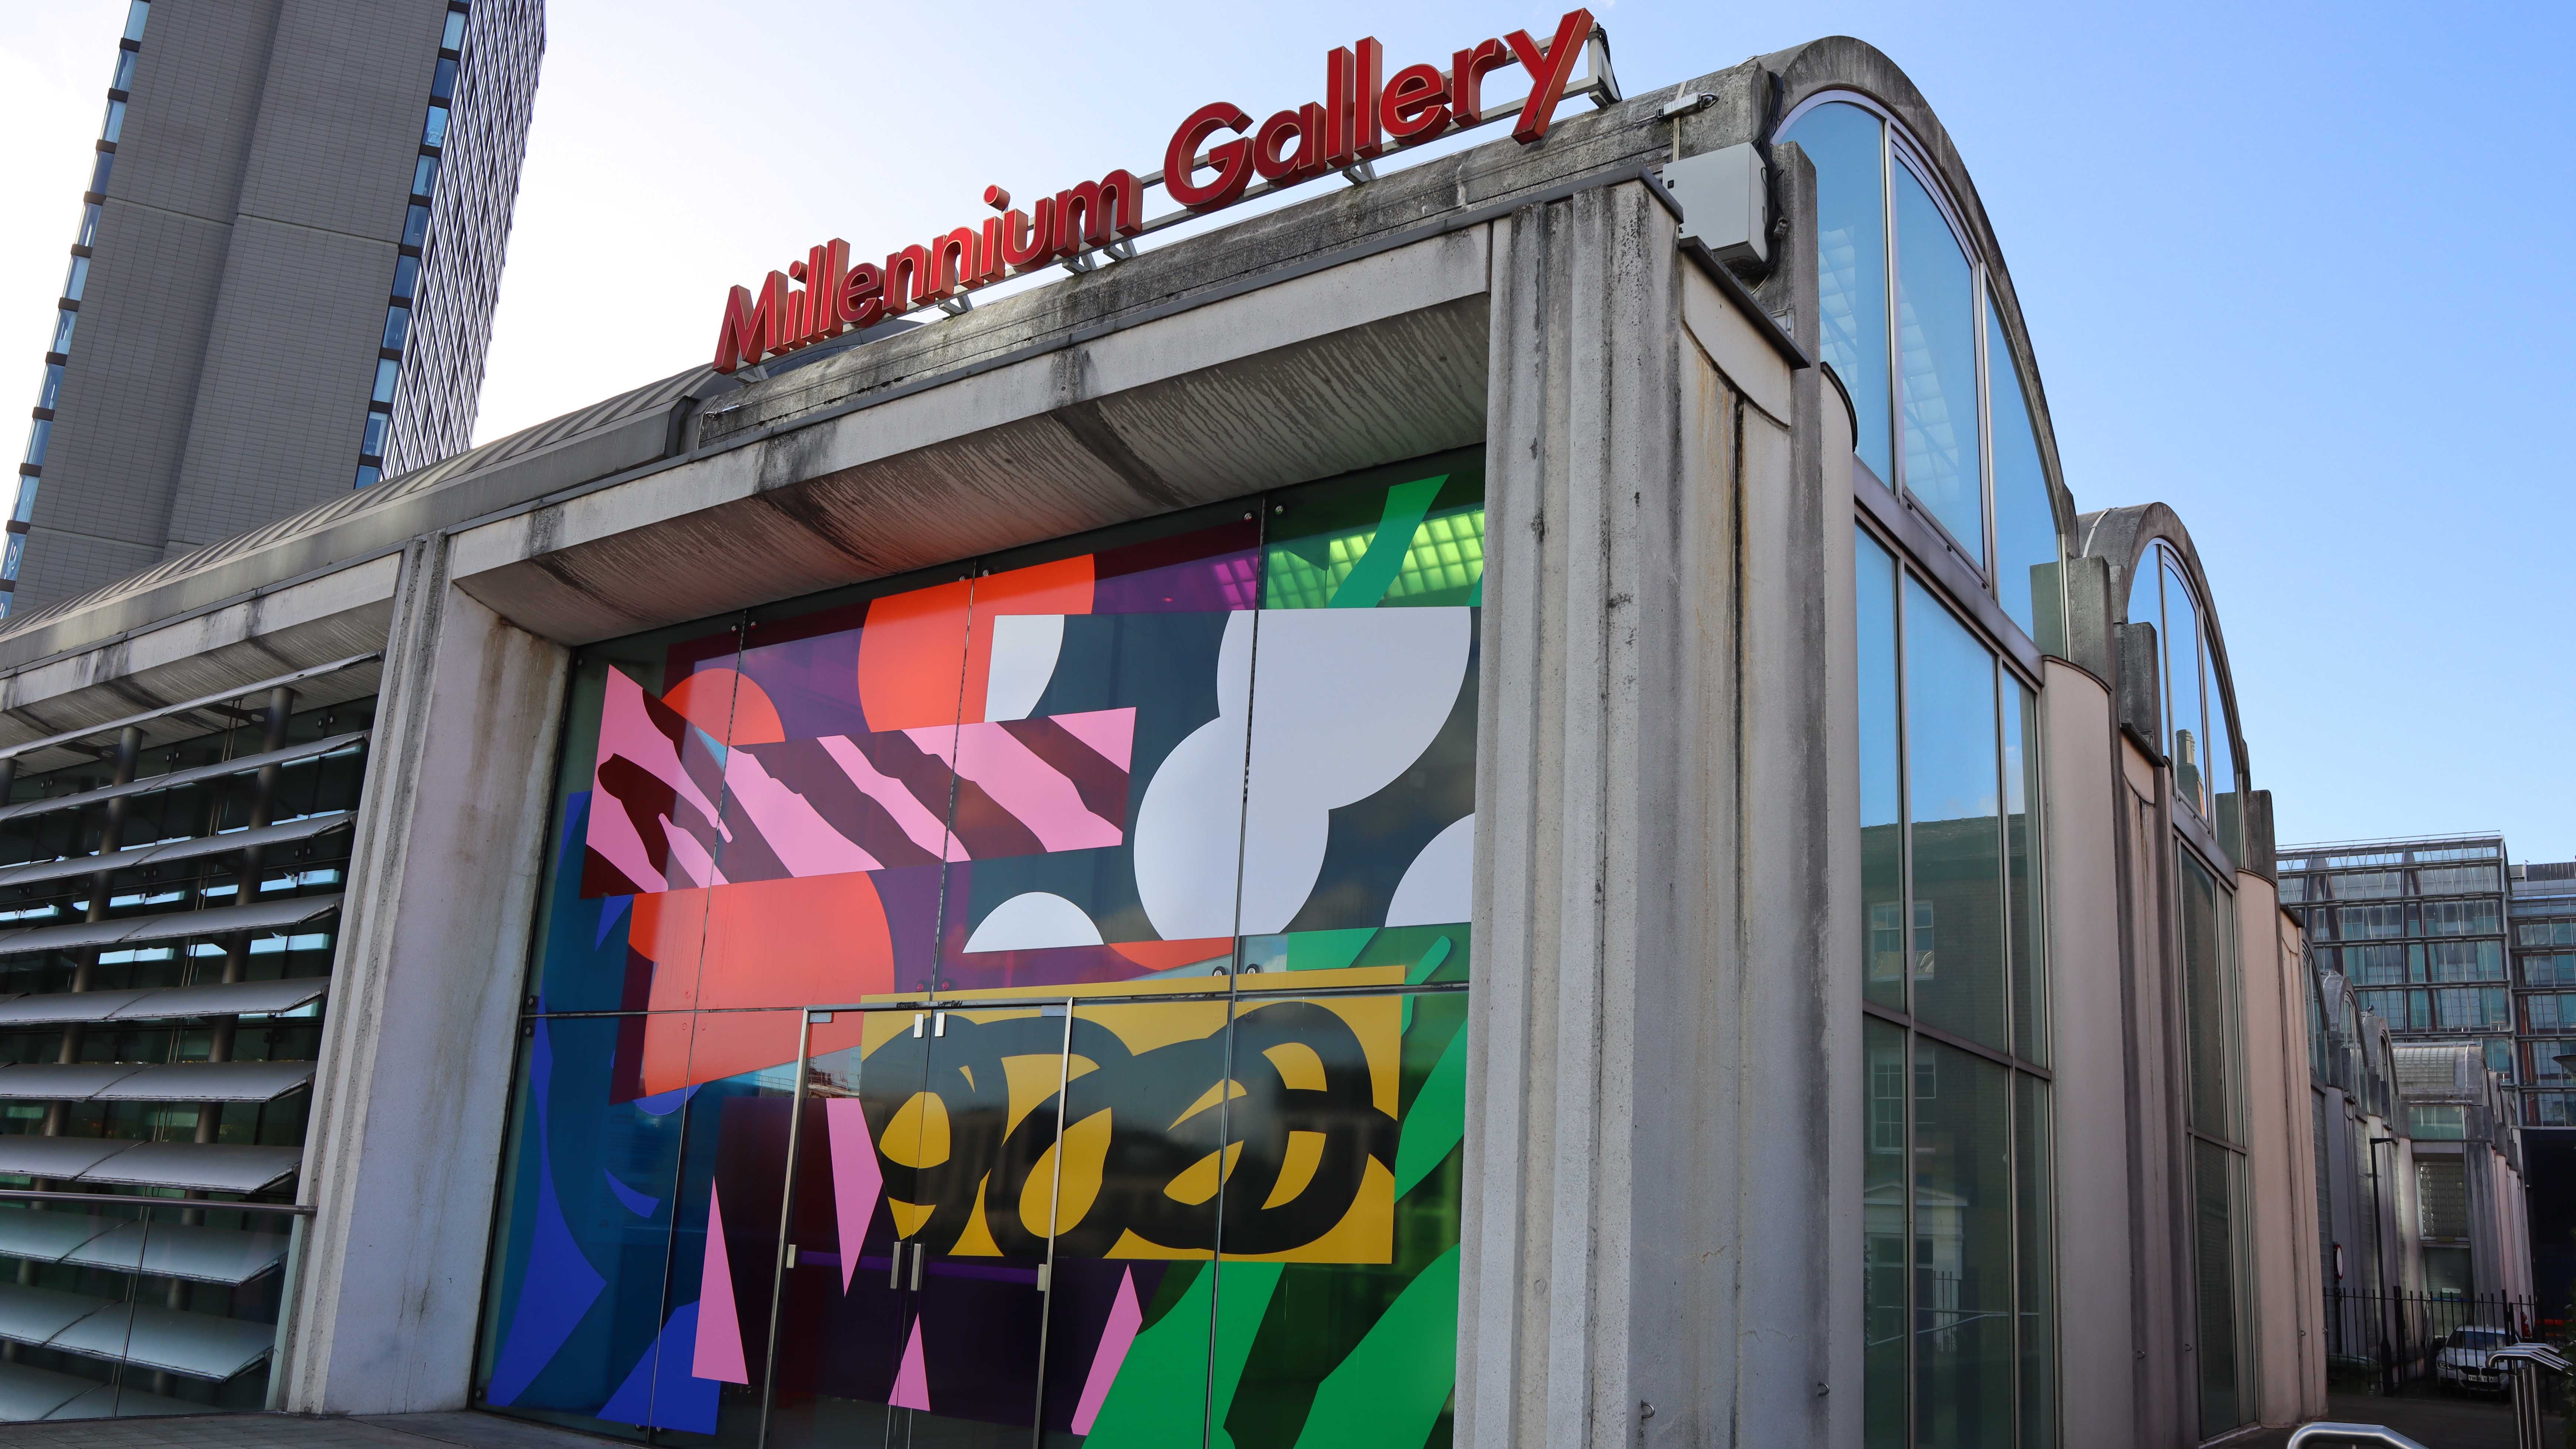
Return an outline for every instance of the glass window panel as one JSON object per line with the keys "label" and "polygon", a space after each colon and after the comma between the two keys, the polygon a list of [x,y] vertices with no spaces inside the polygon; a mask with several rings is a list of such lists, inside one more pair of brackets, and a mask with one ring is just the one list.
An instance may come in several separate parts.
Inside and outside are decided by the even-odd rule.
{"label": "glass window panel", "polygon": [[1241,1371],[1228,1405],[1220,1376],[1216,1443],[1259,1444],[1411,1445],[1448,1442],[1457,1350],[1460,1148],[1464,1120],[1465,996],[1456,994],[1279,999],[1239,1003],[1229,1061],[1240,1095],[1224,1109],[1231,1164],[1222,1189],[1222,1250],[1217,1296],[1220,1346],[1247,1325]]}
{"label": "glass window panel", "polygon": [[408,307],[394,306],[388,308],[382,335],[382,346],[388,349],[399,350],[406,344],[411,315]]}
{"label": "glass window panel", "polygon": [[438,61],[434,70],[431,94],[434,99],[447,100],[452,96],[457,74],[457,61],[443,58]]}
{"label": "glass window panel", "polygon": [[1904,487],[1939,521],[1970,559],[1983,566],[1986,559],[1976,380],[1976,330],[1973,273],[1967,257],[1933,199],[1907,166],[1891,165],[1897,256],[1897,335],[1900,365]]}
{"label": "glass window panel", "polygon": [[102,195],[107,191],[112,172],[114,158],[112,153],[101,152],[96,155],[89,191]]}
{"label": "glass window panel", "polygon": [[1905,719],[1914,936],[1910,962],[1915,1015],[1932,1024],[2006,1050],[2005,974],[1996,660],[1922,585],[1909,578],[1904,585]]}
{"label": "glass window panel", "polygon": [[2237,1138],[2232,998],[2234,965],[2230,957],[2232,900],[2192,856],[2179,853],[2183,958],[2189,1031],[2191,1124],[2197,1130],[2232,1139]]}
{"label": "glass window panel", "polygon": [[1911,1222],[1916,1439],[1919,1444],[2010,1449],[2015,1423],[2013,1305],[2015,1282],[2010,1071],[1985,1059],[1918,1037],[1914,1042],[1914,1179]]}
{"label": "glass window panel", "polygon": [[426,196],[432,193],[438,172],[438,158],[430,156],[421,156],[416,159],[415,174],[412,190],[413,195]]}
{"label": "glass window panel", "polygon": [[429,226],[430,216],[429,207],[415,203],[408,208],[401,244],[418,248],[424,244]]}
{"label": "glass window panel", "polygon": [[[1171,888],[1165,829],[1196,827],[1193,862],[1230,885],[1237,865],[1243,738],[1225,720],[1243,718],[1249,659],[1261,523],[1231,505],[990,559],[972,582],[961,756],[968,769],[955,819],[965,858],[946,866],[940,964],[942,989],[983,990],[1015,985],[1113,983],[1161,973],[1209,978],[1234,963],[1231,905],[1196,901]],[[1080,814],[1038,807],[1028,787],[997,771],[1015,753],[1080,792]],[[1472,735],[1465,740],[1467,782],[1447,784],[1460,816],[1472,812]],[[1191,771],[1209,765],[1228,772],[1220,785]],[[764,651],[751,672],[765,678]]]}
{"label": "glass window panel", "polygon": [[408,300],[414,296],[420,264],[418,257],[402,256],[397,259],[397,268],[391,295]]}
{"label": "glass window panel", "polygon": [[445,19],[440,48],[448,50],[460,50],[468,16],[466,12],[451,10]]}
{"label": "glass window panel", "polygon": [[1817,172],[1821,351],[1851,395],[1857,422],[1856,454],[1883,482],[1895,484],[1891,457],[1885,214],[1883,200],[1885,162],[1880,118],[1857,106],[1835,101],[1809,110],[1779,139],[1795,141],[1805,150]]}
{"label": "glass window panel", "polygon": [[2199,1368],[2202,1439],[2215,1437],[2245,1421],[2239,1393],[2238,1296],[2238,1163],[2235,1155],[2202,1140],[2192,1144],[2198,1334],[2194,1350]]}
{"label": "glass window panel", "polygon": [[23,460],[26,464],[41,466],[45,460],[49,444],[51,420],[38,419],[31,424],[28,442]]}
{"label": "glass window panel", "polygon": [[[476,1382],[486,1405],[589,1428],[633,1377],[650,1387],[657,1351],[687,1339],[694,1312],[666,1309],[666,1264],[670,1258],[684,1139],[700,1172],[694,1188],[694,1239],[704,1235],[714,1120],[725,1097],[759,1095],[750,1083],[717,1085],[683,1115],[678,1097],[638,1100],[620,1091],[618,1018],[541,1019],[531,1024],[514,1094]],[[724,1211],[734,1227],[754,1228],[755,1206],[728,1195]],[[692,1251],[679,1295],[693,1305],[698,1296],[698,1255]],[[758,1305],[766,1310],[768,1263],[740,1276],[758,1281]],[[628,1395],[637,1417],[649,1406],[642,1395]],[[700,1427],[681,1414],[665,1421],[673,1427]],[[701,1129],[684,1137],[684,1116]],[[685,1371],[661,1381],[688,1383]],[[776,1192],[768,1194],[774,1231]]]}
{"label": "glass window panel", "polygon": [[381,480],[382,473],[379,465],[361,465],[357,468],[353,478],[353,489],[370,486]]}
{"label": "glass window panel", "polygon": [[123,33],[123,40],[138,41],[143,38],[150,9],[150,0],[130,0],[129,9]]}
{"label": "glass window panel", "polygon": [[1868,1449],[1905,1449],[1907,1412],[1908,1287],[1907,1168],[1909,1074],[1905,1058],[1906,1032],[1884,1020],[1864,1019],[1868,1135],[1864,1163],[1864,1442]]}
{"label": "glass window panel", "polygon": [[17,496],[12,515],[13,521],[24,522],[31,521],[39,485],[38,480],[30,477],[22,477],[19,481]]}
{"label": "glass window panel", "polygon": [[369,457],[382,456],[388,420],[388,414],[371,412],[364,426],[362,438],[362,454]]}
{"label": "glass window panel", "polygon": [[393,397],[399,374],[399,363],[392,359],[379,359],[376,378],[371,397],[373,402],[389,404]]}
{"label": "glass window panel", "polygon": [[101,204],[94,202],[84,203],[83,217],[76,238],[76,244],[84,246],[94,245],[101,212]]}
{"label": "glass window panel", "polygon": [[45,367],[37,406],[49,410],[57,407],[64,374],[64,365],[57,363],[48,363]]}
{"label": "glass window panel", "polygon": [[5,555],[0,555],[0,576],[13,580],[18,577],[23,558],[26,534],[9,534]]}
{"label": "glass window panel", "polygon": [[[1481,601],[1483,482],[1479,453],[1424,460],[1271,497],[1250,711],[1247,783],[1242,804],[1239,932],[1245,936],[1464,923],[1471,914],[1478,605]],[[1235,884],[1222,878],[1184,889],[1198,867],[1173,865],[1146,904],[1181,935],[1222,927]],[[1201,817],[1214,831],[1201,858],[1217,861],[1237,833],[1232,806],[1221,804]]]}
{"label": "glass window panel", "polygon": [[2168,558],[2165,567],[2165,606],[2169,628],[2164,636],[2171,754],[2177,796],[2207,820],[2206,775],[2207,752],[2198,650],[2200,631],[2194,599],[2178,570]]}
{"label": "glass window panel", "polygon": [[2060,540],[2054,506],[2037,440],[2032,414],[1998,312],[1989,302],[1987,331],[1997,557],[1996,588],[2003,609],[2044,649],[2060,649]]}
{"label": "glass window panel", "polygon": [[57,326],[47,351],[57,354],[67,354],[76,328],[77,313],[69,310],[60,310],[58,314]]}
{"label": "glass window panel", "polygon": [[1901,1010],[1905,1005],[1905,936],[1896,600],[1897,565],[1889,553],[1865,532],[1855,531],[1854,547],[1856,566],[1862,879],[1865,990],[1869,999]]}
{"label": "glass window panel", "polygon": [[2043,904],[2045,888],[2040,823],[2039,701],[2034,693],[2006,674],[2003,706],[2007,873],[2012,981],[2013,1050],[2024,1059],[2045,1064],[2048,1060],[2048,990]]}
{"label": "glass window panel", "polygon": [[434,104],[427,111],[420,144],[432,147],[443,146],[449,118],[448,108]]}
{"label": "glass window panel", "polygon": [[2058,1424],[2055,1347],[2054,1206],[2053,1138],[2049,1084],[2035,1077],[2017,1074],[2014,1079],[2019,1286],[2017,1322],[2020,1363],[2021,1434],[2018,1449],[2054,1449]]}
{"label": "glass window panel", "polygon": [[2226,698],[2218,685],[2219,673],[2213,639],[2203,635],[2204,693],[2209,736],[2207,756],[2212,813],[2210,822],[2220,844],[2237,864],[2244,862],[2242,797],[2236,769]]}
{"label": "glass window panel", "polygon": [[110,99],[107,104],[102,124],[102,139],[114,145],[120,138],[127,107],[123,100]]}

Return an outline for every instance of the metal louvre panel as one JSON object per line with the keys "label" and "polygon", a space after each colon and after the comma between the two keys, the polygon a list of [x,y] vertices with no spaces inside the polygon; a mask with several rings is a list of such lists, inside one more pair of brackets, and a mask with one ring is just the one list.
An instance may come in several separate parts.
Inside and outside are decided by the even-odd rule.
{"label": "metal louvre panel", "polygon": [[52,950],[70,950],[256,931],[273,931],[307,922],[338,909],[343,895],[334,892],[245,905],[22,929],[0,934],[0,956]]}
{"label": "metal louvre panel", "polygon": [[22,1259],[151,1274],[228,1285],[242,1284],[282,1265],[288,1249],[287,1234],[100,1216],[81,1210],[0,1203],[0,1254]]}
{"label": "metal louvre panel", "polygon": [[353,812],[337,811],[271,826],[135,847],[106,856],[78,856],[0,869],[0,888],[134,868],[147,864],[160,865],[258,846],[297,843],[351,826]]}
{"label": "metal louvre panel", "polygon": [[216,1063],[134,1064],[32,1064],[0,1065],[0,1100],[85,1101],[144,1101],[178,1103],[267,1102],[309,1085],[315,1073],[315,1063],[249,1061]]}
{"label": "metal louvre panel", "polygon": [[0,823],[66,810],[82,809],[117,799],[255,772],[267,765],[288,763],[327,755],[365,741],[370,731],[359,730],[288,747],[100,788],[75,794],[32,800],[0,808]]}
{"label": "metal louvre panel", "polygon": [[147,1393],[135,1388],[120,1388],[89,1379],[23,1364],[0,1362],[0,1422],[20,1422],[203,1413],[205,1406]]}
{"label": "metal louvre panel", "polygon": [[8,1134],[0,1136],[0,1172],[77,1184],[116,1184],[253,1194],[295,1172],[300,1164],[301,1148]]}
{"label": "metal louvre panel", "polygon": [[326,976],[274,980],[65,993],[0,996],[0,1027],[245,1015],[273,1015],[293,1011],[327,995],[330,982]]}
{"label": "metal louvre panel", "polygon": [[149,1305],[133,1305],[81,1294],[0,1282],[0,1339],[90,1357],[105,1358],[215,1381],[229,1379],[265,1358],[274,1346],[275,1326]]}
{"label": "metal louvre panel", "polygon": [[213,694],[206,695],[139,713],[0,748],[0,759],[13,758],[51,747],[67,744],[130,726],[138,726],[188,713],[207,710],[277,687],[289,686],[381,659],[381,651],[372,651]]}
{"label": "metal louvre panel", "polygon": [[288,1235],[159,1222],[148,1225],[127,1221],[83,1243],[60,1260],[80,1265],[229,1285],[242,1284],[280,1266],[287,1256]]}

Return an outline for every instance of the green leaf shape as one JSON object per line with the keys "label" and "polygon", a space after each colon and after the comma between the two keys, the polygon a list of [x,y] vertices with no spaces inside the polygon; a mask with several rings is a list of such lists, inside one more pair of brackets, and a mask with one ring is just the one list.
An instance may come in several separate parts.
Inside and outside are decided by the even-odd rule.
{"label": "green leaf shape", "polygon": [[1350,1354],[1321,1381],[1297,1444],[1299,1449],[1419,1449],[1427,1440],[1454,1388],[1458,1310],[1459,1249],[1454,1245],[1424,1269],[1379,1318]]}

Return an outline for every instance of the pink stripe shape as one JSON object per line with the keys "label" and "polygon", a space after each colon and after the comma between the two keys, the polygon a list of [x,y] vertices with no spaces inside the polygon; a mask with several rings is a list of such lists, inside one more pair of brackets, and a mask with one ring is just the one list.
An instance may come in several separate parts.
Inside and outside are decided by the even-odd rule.
{"label": "pink stripe shape", "polygon": [[828,824],[808,800],[771,776],[750,751],[736,750],[730,755],[726,776],[731,801],[740,805],[779,859],[793,876],[804,877],[878,870],[882,863]]}
{"label": "pink stripe shape", "polygon": [[1120,1288],[1111,1310],[1071,1424],[1073,1434],[1088,1435],[1141,1328],[1142,1317],[1134,1287],[1132,1269],[1123,1270]]}
{"label": "pink stripe shape", "polygon": [[1118,827],[1089,812],[1071,781],[1046,764],[997,723],[960,725],[955,743],[919,741],[925,750],[950,762],[960,775],[982,787],[999,805],[1033,833],[1049,852],[1119,845],[1124,836]]}
{"label": "pink stripe shape", "polygon": [[926,1411],[931,1409],[927,1387],[926,1370],[919,1318],[916,1314],[889,1403],[894,1407]]}
{"label": "pink stripe shape", "polygon": [[845,1295],[850,1289],[882,1184],[881,1169],[860,1099],[853,1098],[831,1098],[824,1101],[839,1247]]}
{"label": "pink stripe shape", "polygon": [[879,771],[847,736],[827,736],[820,739],[821,746],[863,792],[883,806],[907,838],[926,851],[947,860],[960,861],[967,859],[961,847],[948,838],[943,818],[926,807],[897,781]]}
{"label": "pink stripe shape", "polygon": [[1046,718],[1123,770],[1131,769],[1135,708],[1127,708],[1051,716]]}
{"label": "pink stripe shape", "polygon": [[681,876],[687,886],[706,886],[726,883],[711,857],[694,837],[665,820],[663,826],[669,845],[668,860],[673,873]]}
{"label": "pink stripe shape", "polygon": [[711,1182],[706,1252],[703,1260],[700,1305],[691,1371],[696,1378],[748,1384],[748,1374],[718,1197]]}

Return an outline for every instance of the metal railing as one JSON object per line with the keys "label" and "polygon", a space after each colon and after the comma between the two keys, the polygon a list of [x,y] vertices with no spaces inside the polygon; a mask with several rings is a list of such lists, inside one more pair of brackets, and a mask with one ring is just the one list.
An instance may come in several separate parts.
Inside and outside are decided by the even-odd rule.
{"label": "metal railing", "polygon": [[2454,1334],[2464,1329],[2494,1329],[2517,1341],[2531,1337],[2541,1324],[2534,1299],[2500,1294],[2468,1295],[2410,1292],[2370,1293],[2331,1289],[2326,1295],[2326,1348],[2331,1359],[2356,1367],[2366,1363],[2381,1392],[2394,1392],[2406,1384],[2444,1378],[2441,1355]]}

